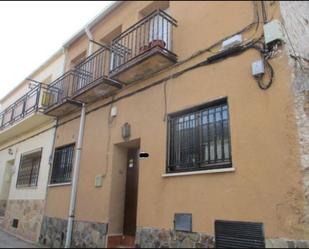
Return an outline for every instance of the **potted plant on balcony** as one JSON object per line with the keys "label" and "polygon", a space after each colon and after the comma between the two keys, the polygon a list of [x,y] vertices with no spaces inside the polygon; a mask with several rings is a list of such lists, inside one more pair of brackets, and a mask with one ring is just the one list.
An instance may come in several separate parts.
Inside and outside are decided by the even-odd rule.
{"label": "potted plant on balcony", "polygon": [[156,46],[163,48],[165,48],[166,44],[165,41],[158,39],[157,39],[150,41],[149,46],[151,48],[152,48]]}

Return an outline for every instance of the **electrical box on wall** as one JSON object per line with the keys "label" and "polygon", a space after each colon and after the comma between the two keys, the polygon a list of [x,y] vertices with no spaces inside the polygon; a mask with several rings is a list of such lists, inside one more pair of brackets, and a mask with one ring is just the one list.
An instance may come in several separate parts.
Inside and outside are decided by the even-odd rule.
{"label": "electrical box on wall", "polygon": [[277,42],[283,42],[284,40],[284,35],[283,31],[282,26],[279,20],[274,20],[264,25],[264,31],[265,43],[268,45],[270,45]]}
{"label": "electrical box on wall", "polygon": [[95,187],[97,188],[102,187],[103,183],[103,176],[101,175],[97,175],[95,178]]}
{"label": "electrical box on wall", "polygon": [[117,115],[117,107],[115,106],[114,105],[111,109],[111,117],[116,117]]}
{"label": "electrical box on wall", "polygon": [[174,223],[174,229],[175,231],[192,232],[192,214],[190,213],[177,213],[175,214]]}
{"label": "electrical box on wall", "polygon": [[254,77],[258,77],[263,75],[265,73],[265,69],[263,60],[259,60],[252,63],[252,74]]}
{"label": "electrical box on wall", "polygon": [[224,41],[223,41],[222,45],[222,49],[226,49],[234,46],[239,45],[243,42],[242,35],[240,34],[238,35],[236,35]]}

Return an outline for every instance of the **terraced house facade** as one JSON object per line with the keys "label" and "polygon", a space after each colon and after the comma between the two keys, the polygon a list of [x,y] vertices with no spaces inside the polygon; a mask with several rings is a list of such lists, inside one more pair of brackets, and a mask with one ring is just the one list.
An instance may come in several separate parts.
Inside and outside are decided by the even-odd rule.
{"label": "terraced house facade", "polygon": [[[57,122],[53,143],[53,149],[44,205],[44,213],[38,242],[49,247],[99,247],[136,246],[147,247],[214,247],[215,221],[250,222],[247,230],[253,233],[257,226],[264,231],[267,247],[307,245],[308,236],[307,159],[306,120],[308,66],[306,59],[307,44],[308,30],[306,23],[308,3],[260,2],[230,2],[120,1],[112,4],[63,45],[65,72],[44,89],[44,116],[50,117]],[[295,49],[303,55],[295,53]]]}

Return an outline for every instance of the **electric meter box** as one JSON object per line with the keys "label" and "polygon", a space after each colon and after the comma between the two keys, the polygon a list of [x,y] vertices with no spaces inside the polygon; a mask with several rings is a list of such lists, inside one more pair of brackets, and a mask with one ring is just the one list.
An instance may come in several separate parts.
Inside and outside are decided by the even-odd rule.
{"label": "electric meter box", "polygon": [[252,75],[256,77],[258,76],[262,76],[265,72],[265,69],[263,60],[259,60],[252,63]]}
{"label": "electric meter box", "polygon": [[97,188],[102,187],[103,183],[103,176],[101,175],[97,175],[95,178],[95,187]]}
{"label": "electric meter box", "polygon": [[264,30],[265,43],[268,45],[269,45],[276,42],[283,42],[284,40],[284,34],[281,23],[277,20],[274,20],[268,23],[263,26]]}

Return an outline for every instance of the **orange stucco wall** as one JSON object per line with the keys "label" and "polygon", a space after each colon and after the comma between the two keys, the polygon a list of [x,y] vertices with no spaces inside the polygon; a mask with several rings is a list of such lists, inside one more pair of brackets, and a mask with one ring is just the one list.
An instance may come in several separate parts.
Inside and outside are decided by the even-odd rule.
{"label": "orange stucco wall", "polygon": [[[126,122],[130,123],[132,128],[131,140],[140,139],[140,148],[150,154],[150,158],[140,161],[137,226],[145,227],[172,228],[174,212],[189,212],[193,214],[193,231],[213,233],[214,219],[224,219],[265,222],[266,237],[283,237],[301,239],[305,237],[302,221],[303,207],[303,193],[292,94],[290,88],[290,73],[287,66],[287,58],[282,54],[271,61],[276,74],[273,86],[267,91],[260,90],[251,74],[251,63],[261,57],[255,50],[249,50],[242,54],[212,65],[191,71],[178,78],[167,81],[167,112],[172,113],[222,97],[227,97],[229,106],[232,155],[235,172],[164,178],[166,163],[166,144],[167,126],[164,120],[165,109],[164,102],[164,85],[160,84],[149,89],[114,103],[118,110],[118,115],[109,124],[110,105],[87,114],[77,199],[76,219],[85,221],[104,222],[110,223],[114,233],[118,232],[122,217],[110,215],[116,209],[118,213],[122,205],[114,195],[122,193],[123,177],[124,172],[120,166],[124,163],[123,156],[116,145],[123,142],[121,135],[121,126]],[[179,22],[174,34],[174,51],[181,61],[224,37],[241,29],[252,21],[253,9],[252,2],[170,2],[170,13]],[[130,26],[138,20],[138,11],[146,7],[149,2],[127,2],[119,7],[93,29],[94,38],[99,40],[120,24],[125,28]],[[68,213],[70,186],[48,188],[46,216],[66,218]],[[75,116],[71,115],[62,119],[57,130],[56,147],[76,141],[79,119],[60,124]],[[138,89],[171,73],[199,62],[211,55],[206,53],[176,68],[163,72],[148,80],[126,87],[116,94],[116,98]],[[68,49],[69,58],[73,58],[89,46],[82,38]],[[95,188],[94,181],[96,175],[103,175],[103,187]],[[89,110],[108,102],[110,98],[99,101],[87,108]],[[269,11],[279,18],[278,6],[275,5]]]}

